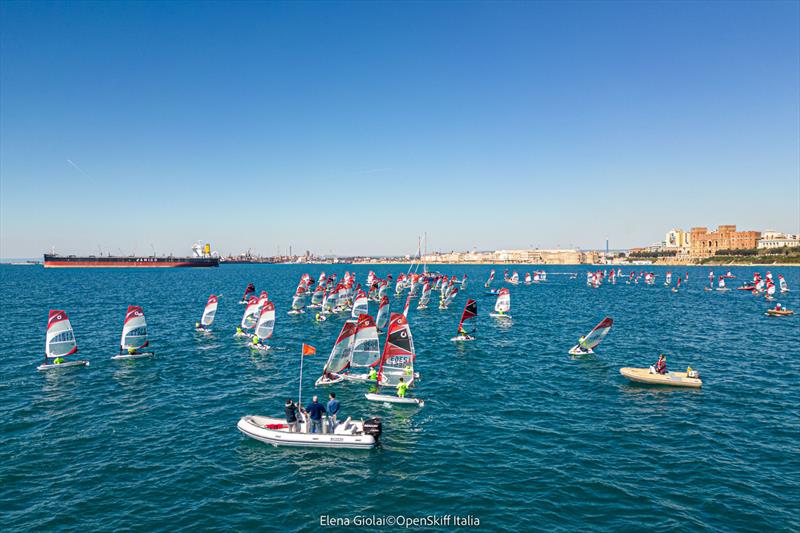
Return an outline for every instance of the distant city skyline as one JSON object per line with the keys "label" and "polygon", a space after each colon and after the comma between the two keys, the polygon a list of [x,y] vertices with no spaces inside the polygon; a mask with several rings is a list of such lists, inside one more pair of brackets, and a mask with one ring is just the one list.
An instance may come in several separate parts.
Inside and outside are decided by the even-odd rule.
{"label": "distant city skyline", "polygon": [[650,245],[670,229],[735,224],[742,230],[800,232],[800,4],[795,2],[319,3],[65,3],[4,1],[0,11],[0,258],[39,257],[53,247],[60,253],[189,254],[194,241],[203,240],[222,253],[274,255],[278,249],[342,255],[401,255],[415,252],[417,236],[429,232],[429,251],[557,248],[618,249]]}

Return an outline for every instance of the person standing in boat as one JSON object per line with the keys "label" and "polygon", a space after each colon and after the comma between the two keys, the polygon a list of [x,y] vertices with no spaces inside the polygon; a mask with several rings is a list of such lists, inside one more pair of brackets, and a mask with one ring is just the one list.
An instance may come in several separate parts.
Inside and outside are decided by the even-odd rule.
{"label": "person standing in boat", "polygon": [[289,432],[298,432],[298,408],[296,404],[290,399],[286,400],[285,408],[286,418]]}
{"label": "person standing in boat", "polygon": [[666,362],[666,358],[664,354],[660,354],[658,360],[654,366],[656,373],[661,374],[666,374],[667,372]]}
{"label": "person standing in boat", "polygon": [[408,384],[406,383],[402,377],[400,377],[399,382],[396,388],[397,388],[397,396],[400,398],[404,398],[406,394],[408,388]]}
{"label": "person standing in boat", "polygon": [[371,381],[377,381],[377,371],[376,371],[374,366],[369,368],[371,369],[370,370],[368,374],[368,380]]}
{"label": "person standing in boat", "polygon": [[312,397],[312,402],[307,406],[305,410],[310,420],[310,432],[313,433],[322,432],[322,417],[326,412],[325,407],[319,403],[317,395]]}
{"label": "person standing in boat", "polygon": [[329,432],[333,433],[337,424],[337,414],[340,409],[340,402],[336,398],[335,393],[331,392],[329,395],[329,401],[327,405],[328,422],[329,426]]}

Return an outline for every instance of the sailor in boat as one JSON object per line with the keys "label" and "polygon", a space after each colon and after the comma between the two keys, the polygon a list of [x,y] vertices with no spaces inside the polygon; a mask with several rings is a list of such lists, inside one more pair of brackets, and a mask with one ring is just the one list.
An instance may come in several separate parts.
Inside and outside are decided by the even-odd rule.
{"label": "sailor in boat", "polygon": [[340,409],[340,403],[336,398],[335,393],[331,392],[329,395],[329,401],[326,407],[328,415],[329,432],[333,433],[337,424],[337,414]]}
{"label": "sailor in boat", "polygon": [[292,399],[287,399],[285,405],[285,410],[288,429],[289,432],[298,432],[298,406],[294,403]]}
{"label": "sailor in boat", "polygon": [[578,341],[577,348],[576,352],[577,351],[581,353],[588,353],[588,349],[586,349],[584,345],[585,337],[586,336],[581,336]]}
{"label": "sailor in boat", "polygon": [[318,322],[321,322],[327,320],[326,315],[325,317],[324,313],[317,312],[315,316],[315,320]]}
{"label": "sailor in boat", "polygon": [[196,330],[206,330],[206,327],[201,324],[200,322],[196,322],[195,326]]}
{"label": "sailor in boat", "polygon": [[655,373],[662,374],[667,374],[666,357],[664,354],[660,354],[657,362],[651,367]]}
{"label": "sailor in boat", "polygon": [[251,341],[253,346],[258,346],[262,342],[261,340],[258,336],[254,334]]}
{"label": "sailor in boat", "polygon": [[305,410],[310,420],[310,433],[322,433],[322,418],[323,414],[326,414],[326,410],[324,406],[320,404],[316,395],[312,397],[312,402],[307,406]]}
{"label": "sailor in boat", "polygon": [[372,368],[371,366],[367,379],[370,381],[377,381],[377,373],[374,366]]}
{"label": "sailor in boat", "polygon": [[465,339],[469,339],[470,340],[474,338],[470,335],[470,332],[467,332],[463,327],[463,325],[459,325],[457,335]]}
{"label": "sailor in boat", "polygon": [[[54,359],[53,364],[57,365],[65,362],[65,359],[62,357],[58,357]],[[47,361],[45,357],[45,364],[47,364]]]}
{"label": "sailor in boat", "polygon": [[405,383],[404,378],[400,377],[398,385],[396,386],[397,392],[397,396],[400,398],[405,398],[405,397],[408,387],[407,383]]}

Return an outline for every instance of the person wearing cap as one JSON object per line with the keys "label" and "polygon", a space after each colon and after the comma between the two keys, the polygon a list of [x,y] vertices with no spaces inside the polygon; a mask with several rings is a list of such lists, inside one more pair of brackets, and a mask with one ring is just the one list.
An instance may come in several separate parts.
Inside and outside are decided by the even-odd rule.
{"label": "person wearing cap", "polygon": [[312,401],[305,409],[310,419],[310,432],[313,433],[322,432],[322,415],[327,413],[325,407],[319,403],[317,395],[312,397]]}
{"label": "person wearing cap", "polygon": [[298,420],[297,416],[298,412],[298,408],[296,404],[291,399],[287,399],[285,405],[285,410],[287,423],[289,432],[298,432]]}

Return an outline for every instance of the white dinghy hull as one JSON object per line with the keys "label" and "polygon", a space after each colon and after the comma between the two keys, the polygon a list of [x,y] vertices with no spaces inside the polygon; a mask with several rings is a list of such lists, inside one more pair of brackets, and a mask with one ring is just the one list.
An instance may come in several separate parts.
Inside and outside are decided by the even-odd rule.
{"label": "white dinghy hull", "polygon": [[141,352],[143,353],[129,354],[121,354],[115,355],[110,358],[113,360],[120,360],[137,359],[149,357],[154,357],[156,353],[152,352]]}
{"label": "white dinghy hull", "polygon": [[73,367],[84,366],[88,366],[90,365],[89,361],[81,360],[71,361],[58,364],[43,364],[38,366],[36,370],[42,371],[46,371],[54,369],[59,369]]}
{"label": "white dinghy hull", "polygon": [[368,400],[377,402],[423,407],[424,405],[424,400],[417,398],[402,398],[395,395],[389,395],[374,393],[366,393],[365,396]]}
{"label": "white dinghy hull", "polygon": [[[345,422],[338,424],[335,433],[305,433],[306,424],[302,421],[298,424],[300,431],[296,433],[289,432],[284,419],[249,415],[241,418],[237,424],[237,429],[246,436],[259,441],[276,446],[360,449],[370,449],[375,447],[379,441],[372,435],[363,433],[363,422]],[[348,434],[348,429],[352,430],[353,434]],[[328,423],[323,420],[323,427]]]}
{"label": "white dinghy hull", "polygon": [[576,356],[585,355],[591,355],[595,353],[592,349],[581,349],[580,345],[575,345],[567,352],[571,355],[578,355]]}

